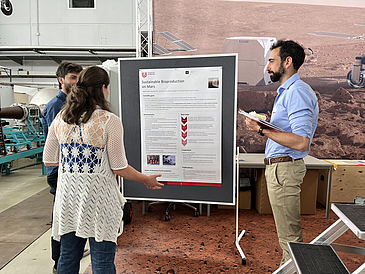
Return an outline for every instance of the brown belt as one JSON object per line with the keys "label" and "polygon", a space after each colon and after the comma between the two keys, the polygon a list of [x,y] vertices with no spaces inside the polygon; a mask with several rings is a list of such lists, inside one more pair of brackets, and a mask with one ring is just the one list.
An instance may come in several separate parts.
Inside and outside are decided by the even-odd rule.
{"label": "brown belt", "polygon": [[287,156],[279,156],[281,157],[265,158],[264,160],[264,164],[266,165],[275,164],[273,163],[289,162],[294,160],[295,161],[300,160],[303,158],[295,159],[291,158],[293,157]]}

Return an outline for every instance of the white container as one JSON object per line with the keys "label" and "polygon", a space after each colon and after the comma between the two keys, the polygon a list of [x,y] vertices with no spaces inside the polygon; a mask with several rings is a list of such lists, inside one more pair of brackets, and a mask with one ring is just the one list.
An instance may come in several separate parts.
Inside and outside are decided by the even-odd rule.
{"label": "white container", "polygon": [[270,47],[276,42],[276,38],[270,37],[231,37],[225,39],[222,50],[223,53],[238,53],[238,84],[245,84],[257,86],[266,85],[270,84],[271,80],[269,75],[266,71],[266,67],[268,60],[270,52]]}

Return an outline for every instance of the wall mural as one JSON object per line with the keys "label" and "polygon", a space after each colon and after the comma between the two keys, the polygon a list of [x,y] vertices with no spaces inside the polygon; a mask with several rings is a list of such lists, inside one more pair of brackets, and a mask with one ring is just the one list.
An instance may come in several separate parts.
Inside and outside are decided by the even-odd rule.
{"label": "wall mural", "polygon": [[[361,33],[365,33],[365,20],[363,16],[365,8],[327,6],[323,5],[293,4],[214,0],[154,0],[154,42],[166,49],[170,55],[198,55],[222,53],[223,45],[227,37],[272,37],[278,39],[292,39],[302,44],[306,51],[306,61],[299,70],[300,77],[311,86],[317,95],[320,109],[318,126],[312,143],[310,155],[324,159],[365,159],[365,73],[361,66],[365,63],[365,40]],[[253,111],[270,116],[278,83],[265,85],[261,80],[261,85],[247,84],[238,84],[238,110]],[[237,143],[242,153],[264,153],[266,139],[247,130],[243,115],[237,115]],[[159,34],[165,32],[172,34],[172,38],[166,38]],[[195,49],[190,51],[184,42]],[[174,41],[174,37],[181,39]],[[353,74],[353,64],[355,69]]]}

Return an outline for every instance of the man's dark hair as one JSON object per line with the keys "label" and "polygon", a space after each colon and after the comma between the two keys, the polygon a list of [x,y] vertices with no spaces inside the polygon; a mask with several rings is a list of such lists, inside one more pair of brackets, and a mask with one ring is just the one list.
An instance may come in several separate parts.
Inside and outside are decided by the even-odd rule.
{"label": "man's dark hair", "polygon": [[292,59],[294,70],[298,70],[300,67],[304,62],[305,57],[305,53],[303,47],[297,43],[291,40],[279,40],[274,44],[272,45],[270,49],[272,50],[277,48],[281,48],[279,50],[279,55],[281,59],[281,62],[284,62],[289,55]]}
{"label": "man's dark hair", "polygon": [[110,82],[109,74],[102,68],[97,66],[92,66],[87,68],[86,68],[79,74],[77,83],[75,88],[72,89],[67,97],[67,101],[63,111],[62,119],[69,124],[75,124],[79,125],[88,121],[97,107],[99,107],[104,110],[110,111],[109,102],[105,98],[103,91],[103,87],[107,88]]}
{"label": "man's dark hair", "polygon": [[60,77],[64,79],[65,79],[65,76],[69,73],[80,73],[83,69],[81,65],[71,62],[67,61],[63,61],[59,66],[56,72],[57,80],[59,84],[59,89],[62,89],[62,86],[58,79]]}

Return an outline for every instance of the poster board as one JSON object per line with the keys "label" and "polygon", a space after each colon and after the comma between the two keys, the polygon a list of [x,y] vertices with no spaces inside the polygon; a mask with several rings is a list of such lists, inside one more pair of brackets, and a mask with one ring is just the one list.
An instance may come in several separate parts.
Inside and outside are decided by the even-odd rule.
{"label": "poster board", "polygon": [[220,55],[166,57],[160,58],[147,58],[119,59],[120,93],[120,112],[124,130],[124,142],[128,163],[136,169],[142,171],[141,149],[142,151],[141,137],[143,133],[141,127],[141,120],[140,75],[140,70],[147,70],[199,68],[222,67],[221,125],[221,151],[220,155],[221,173],[221,182],[220,186],[190,185],[172,185],[168,184],[163,186],[161,190],[148,190],[144,184],[127,180],[123,181],[123,192],[125,197],[130,200],[168,201],[177,202],[186,202],[220,204],[226,204],[233,205],[235,193],[234,183],[235,179],[236,117],[236,100],[237,88],[236,84],[237,58],[236,54],[218,54]]}

